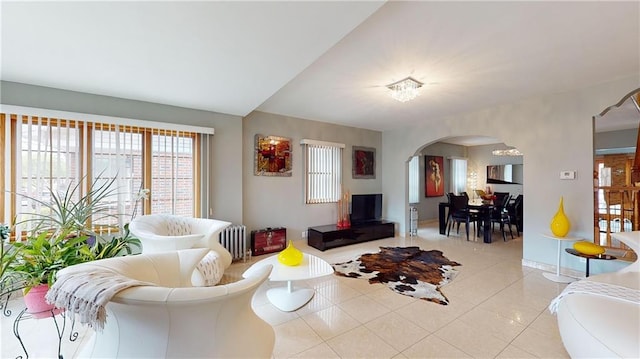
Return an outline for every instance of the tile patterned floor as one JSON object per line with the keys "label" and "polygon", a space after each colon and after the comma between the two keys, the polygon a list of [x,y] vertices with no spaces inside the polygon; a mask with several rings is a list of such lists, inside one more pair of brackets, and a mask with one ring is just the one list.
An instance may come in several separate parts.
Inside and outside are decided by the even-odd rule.
{"label": "tile patterned floor", "polygon": [[[522,238],[503,242],[496,231],[493,243],[487,244],[477,241],[466,241],[464,235],[447,237],[437,234],[437,223],[430,223],[420,229],[417,237],[384,239],[330,250],[322,252],[309,247],[301,240],[294,242],[300,249],[334,263],[352,259],[365,252],[376,252],[379,246],[418,246],[424,249],[437,249],[443,251],[445,256],[462,264],[457,277],[441,289],[452,304],[444,306],[399,295],[380,284],[370,285],[367,281],[340,277],[332,275],[295,284],[316,289],[316,295],[306,306],[294,312],[287,313],[279,311],[266,298],[266,289],[283,283],[265,283],[254,297],[254,310],[275,328],[276,336],[274,359],[287,358],[569,358],[561,342],[555,318],[547,310],[548,303],[566,286],[546,280],[539,270],[521,266]],[[28,320],[21,323],[21,330],[31,357],[55,357],[57,343],[52,319],[41,320]],[[1,318],[2,341],[0,351],[2,358],[15,358],[22,354],[11,328],[17,311],[11,318]],[[63,355],[71,359],[92,334],[81,328],[79,339],[72,343],[63,339]],[[257,257],[246,263],[234,263],[228,272],[230,278],[241,273],[251,264],[264,257]],[[9,307],[20,310],[20,301],[12,301]]]}

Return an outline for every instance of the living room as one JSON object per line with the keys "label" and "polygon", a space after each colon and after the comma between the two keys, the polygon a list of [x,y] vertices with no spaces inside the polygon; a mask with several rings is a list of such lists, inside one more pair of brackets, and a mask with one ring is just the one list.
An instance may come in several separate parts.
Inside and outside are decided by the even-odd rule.
{"label": "living room", "polygon": [[[115,20],[119,11],[130,32],[121,31],[100,21],[105,30],[89,40],[77,39],[102,17],[89,8],[58,10],[54,7],[3,2],[3,60],[0,93],[3,113],[10,106],[62,111],[69,115],[86,114],[173,123],[213,128],[209,217],[246,225],[249,230],[285,226],[288,238],[303,243],[302,233],[312,226],[336,222],[336,204],[304,204],[302,138],[345,144],[342,186],[351,193],[383,193],[383,218],[395,222],[398,239],[406,237],[409,230],[408,161],[426,146],[455,137],[492,137],[523,152],[526,233],[522,238],[521,264],[528,268],[555,269],[557,241],[545,237],[561,196],[572,226],[571,236],[593,240],[593,118],[639,87],[638,3],[525,5],[503,4],[372,2],[352,11],[346,4],[300,10],[300,22],[309,21],[314,25],[295,31],[301,24],[281,15],[297,9],[275,9],[280,16],[261,24],[266,29],[282,23],[286,33],[305,33],[304,39],[285,37],[292,45],[286,46],[272,39],[241,38],[236,42],[258,47],[236,57],[263,58],[262,67],[237,66],[244,77],[228,79],[207,65],[207,83],[225,82],[243,85],[218,92],[175,80],[181,72],[167,64],[157,70],[153,65],[165,50],[162,45],[146,49],[139,40],[125,48],[114,45],[136,31],[136,14],[145,14],[135,7],[113,10]],[[293,162],[291,177],[254,176],[256,133],[291,138]],[[254,103],[233,114],[222,105],[188,106],[186,100],[172,101],[163,94],[152,94],[153,89],[166,87],[198,97],[220,99],[250,97]],[[351,152],[353,146],[376,148],[375,179],[354,179],[351,175]],[[421,97],[403,104],[388,96],[386,85],[410,75],[426,82]],[[46,68],[33,48],[65,45],[61,62],[69,62],[67,70]],[[117,74],[139,66],[156,79],[137,93],[126,92],[130,80]],[[92,57],[81,57],[84,75],[75,74],[72,53],[130,53],[131,62],[116,56],[103,63]],[[68,24],[80,18],[78,27],[61,27],[57,39],[71,39],[63,44],[44,36],[59,16]],[[582,271],[585,267],[578,257],[564,256],[562,266],[569,270]],[[256,96],[252,92],[270,71],[281,74]],[[593,273],[613,271],[625,264],[610,261],[598,264]],[[265,9],[253,10],[248,2],[235,11],[249,10],[247,18],[261,19]],[[107,80],[95,74],[119,78],[114,89],[99,89]],[[349,99],[352,103],[326,104],[327,95]],[[560,172],[569,170],[577,173],[575,180],[560,180]],[[21,29],[35,14],[42,25]],[[77,83],[63,83],[54,73],[76,78]],[[237,28],[226,23],[223,33],[230,37]],[[447,75],[430,78],[430,69],[438,69]],[[408,29],[390,24],[407,18]],[[442,50],[441,57],[430,57],[431,48]],[[224,45],[218,36],[203,43]],[[339,77],[340,83],[313,87]],[[354,17],[339,21],[334,18],[340,13]],[[474,14],[483,13],[489,21],[480,21]],[[426,30],[419,30],[419,22],[429,23]],[[101,38],[107,50],[97,50]],[[197,47],[196,35],[187,38]],[[300,57],[290,64],[285,57]],[[288,102],[290,107],[277,107],[280,102]],[[359,112],[348,112],[357,103]],[[352,116],[354,122],[339,122]],[[288,55],[275,57],[271,51]],[[136,84],[147,78],[133,78]],[[486,26],[484,34],[476,28]],[[184,16],[194,16],[191,9]]]}

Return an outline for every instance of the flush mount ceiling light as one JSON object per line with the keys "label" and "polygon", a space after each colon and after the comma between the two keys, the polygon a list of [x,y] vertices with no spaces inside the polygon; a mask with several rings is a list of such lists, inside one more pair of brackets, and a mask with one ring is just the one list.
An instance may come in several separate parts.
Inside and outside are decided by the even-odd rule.
{"label": "flush mount ceiling light", "polygon": [[404,79],[391,84],[386,86],[391,90],[391,97],[401,102],[406,102],[415,98],[419,95],[419,89],[424,84],[410,77]]}
{"label": "flush mount ceiling light", "polygon": [[524,154],[515,148],[510,148],[512,149],[494,150],[493,149],[492,154],[498,156],[521,156]]}

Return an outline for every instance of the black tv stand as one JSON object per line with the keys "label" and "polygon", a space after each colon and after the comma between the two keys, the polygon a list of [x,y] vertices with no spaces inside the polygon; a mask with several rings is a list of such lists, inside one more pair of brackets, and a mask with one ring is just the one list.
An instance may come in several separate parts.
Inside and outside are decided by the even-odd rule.
{"label": "black tv stand", "polygon": [[368,226],[374,224],[380,224],[384,222],[381,220],[366,220],[368,221],[352,222],[352,226],[357,227]]}
{"label": "black tv stand", "polygon": [[391,237],[395,237],[395,227],[394,223],[383,220],[354,224],[349,228],[338,228],[335,224],[312,227],[308,227],[308,244],[313,247],[322,251],[332,248],[363,242]]}

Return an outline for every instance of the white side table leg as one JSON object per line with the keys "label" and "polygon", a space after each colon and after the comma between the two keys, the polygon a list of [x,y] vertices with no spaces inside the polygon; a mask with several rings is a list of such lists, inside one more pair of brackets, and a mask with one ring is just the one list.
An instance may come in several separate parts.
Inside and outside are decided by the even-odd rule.
{"label": "white side table leg", "polygon": [[287,281],[287,288],[281,287],[272,288],[267,291],[267,297],[272,304],[280,310],[288,312],[297,310],[311,300],[315,293],[314,289],[304,288],[298,288],[294,289],[293,286],[292,281]]}
{"label": "white side table leg", "polygon": [[561,252],[561,241],[557,239],[557,259],[556,272],[555,274],[546,272],[542,274],[546,278],[552,281],[560,283],[569,283],[575,281],[576,279],[571,277],[565,276],[560,275]]}

